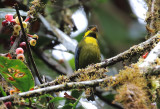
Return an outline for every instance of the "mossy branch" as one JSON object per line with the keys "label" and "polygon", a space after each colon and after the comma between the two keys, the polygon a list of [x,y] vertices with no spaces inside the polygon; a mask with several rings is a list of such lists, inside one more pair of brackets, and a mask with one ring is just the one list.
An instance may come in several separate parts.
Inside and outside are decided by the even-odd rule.
{"label": "mossy branch", "polygon": [[100,63],[97,63],[96,65],[102,68],[102,67],[106,67],[114,64],[118,62],[122,61],[126,59],[128,59],[138,54],[142,54],[144,51],[149,50],[153,47],[154,44],[158,43],[160,38],[160,34],[158,33],[152,37],[144,42],[141,43],[137,45],[132,46],[130,49],[123,52],[111,58],[107,59]]}
{"label": "mossy branch", "polygon": [[[37,89],[32,91],[24,92],[18,94],[19,97],[28,98],[35,96],[39,96],[44,94],[46,93],[53,92],[57,92],[67,90],[81,88],[81,89],[84,88],[89,87],[93,87],[100,86],[98,85],[104,82],[104,81],[108,81],[109,84],[110,78],[106,77],[108,78],[93,80],[89,81],[75,82],[71,82],[64,84],[57,85],[53,86],[45,87],[46,88]],[[0,101],[12,101],[14,99],[14,95],[8,95],[10,96],[2,97],[1,96]]]}

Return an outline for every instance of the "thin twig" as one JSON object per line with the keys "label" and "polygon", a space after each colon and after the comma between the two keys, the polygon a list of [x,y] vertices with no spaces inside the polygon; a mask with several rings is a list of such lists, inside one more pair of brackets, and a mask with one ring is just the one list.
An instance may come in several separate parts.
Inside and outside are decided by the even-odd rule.
{"label": "thin twig", "polygon": [[95,94],[100,98],[98,99],[100,99],[106,103],[107,104],[114,107],[119,109],[123,109],[123,107],[119,105],[111,103],[114,101],[109,100],[102,96],[102,92],[96,90]]}
{"label": "thin twig", "polygon": [[10,50],[9,49],[9,53],[13,56],[17,47],[18,47],[19,42],[22,36],[21,32],[19,36],[20,37],[17,37],[12,46]]}
{"label": "thin twig", "polygon": [[22,31],[24,40],[25,40],[27,46],[27,50],[32,64],[35,71],[36,75],[38,78],[38,79],[42,85],[43,82],[41,78],[35,63],[34,61],[30,47],[30,45],[28,43],[26,35],[23,27],[20,14],[18,8],[18,4],[16,4],[15,7],[18,17]]}
{"label": "thin twig", "polygon": [[[152,0],[151,7],[151,19],[149,27],[152,29],[154,29],[154,18],[153,20],[154,16],[154,10],[155,6],[154,5],[156,0]],[[151,33],[151,36],[154,35],[152,31]]]}

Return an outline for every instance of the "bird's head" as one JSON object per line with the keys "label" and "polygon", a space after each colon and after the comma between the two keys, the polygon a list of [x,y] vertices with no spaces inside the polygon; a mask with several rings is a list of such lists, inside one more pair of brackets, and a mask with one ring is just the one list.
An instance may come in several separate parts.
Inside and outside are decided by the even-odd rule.
{"label": "bird's head", "polygon": [[96,25],[92,25],[88,27],[85,33],[84,37],[92,37],[97,39],[98,37],[97,32],[98,34],[98,30]]}

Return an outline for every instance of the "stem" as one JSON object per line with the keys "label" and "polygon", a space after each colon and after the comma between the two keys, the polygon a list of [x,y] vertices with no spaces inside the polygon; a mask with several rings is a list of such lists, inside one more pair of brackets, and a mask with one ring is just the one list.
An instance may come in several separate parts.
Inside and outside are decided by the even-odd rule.
{"label": "stem", "polygon": [[38,77],[38,79],[42,85],[43,82],[37,69],[36,65],[34,61],[30,47],[30,45],[28,43],[26,35],[23,27],[20,14],[18,8],[18,4],[15,4],[15,7],[18,17],[22,31],[24,40],[25,40],[27,47],[28,54],[29,56],[34,69],[37,77]]}
{"label": "stem", "polygon": [[[27,47],[28,54],[30,58],[32,64],[35,71],[36,76],[37,76],[40,83],[43,84],[43,82],[41,78],[35,63],[33,58],[30,46],[28,43],[26,35],[23,27],[20,14],[18,8],[18,4],[15,4],[15,8],[17,13],[20,24],[22,30],[23,36],[25,40]],[[49,107],[52,109],[54,109],[54,106],[51,104],[49,104]],[[47,103],[48,102],[51,100],[49,98],[45,98],[47,99]]]}

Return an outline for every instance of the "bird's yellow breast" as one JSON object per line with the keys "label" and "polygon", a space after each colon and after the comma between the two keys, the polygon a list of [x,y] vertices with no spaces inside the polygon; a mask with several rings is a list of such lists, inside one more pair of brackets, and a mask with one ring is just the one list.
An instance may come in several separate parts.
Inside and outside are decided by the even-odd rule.
{"label": "bird's yellow breast", "polygon": [[98,46],[97,40],[95,38],[91,37],[86,37],[84,40],[86,44],[92,44],[96,46]]}

